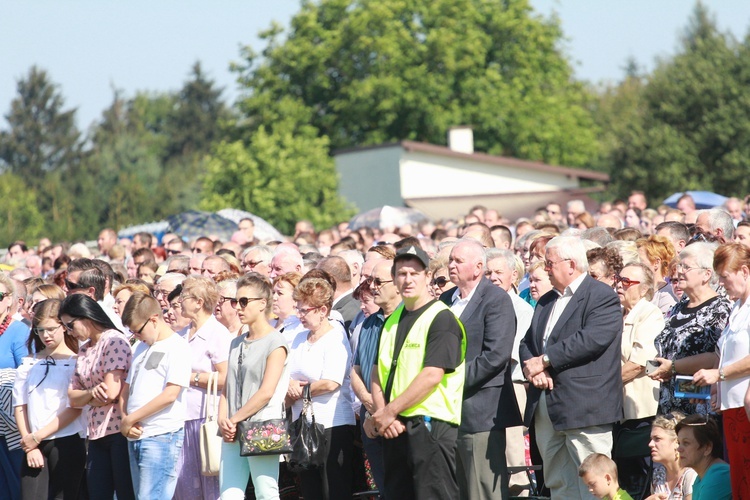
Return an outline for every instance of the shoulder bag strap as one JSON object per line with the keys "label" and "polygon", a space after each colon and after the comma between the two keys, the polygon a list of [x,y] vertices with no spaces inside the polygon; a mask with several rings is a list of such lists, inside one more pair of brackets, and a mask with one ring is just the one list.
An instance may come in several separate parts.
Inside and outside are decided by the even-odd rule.
{"label": "shoulder bag strap", "polygon": [[[396,342],[395,342],[391,365],[385,387],[384,392],[384,398],[387,405],[390,401],[390,397],[393,384],[399,355],[404,343],[409,332],[405,335],[402,342],[398,342],[398,324],[403,313],[403,308],[396,323]],[[382,328],[381,330],[381,336],[382,334]],[[384,329],[385,323],[383,327]]]}

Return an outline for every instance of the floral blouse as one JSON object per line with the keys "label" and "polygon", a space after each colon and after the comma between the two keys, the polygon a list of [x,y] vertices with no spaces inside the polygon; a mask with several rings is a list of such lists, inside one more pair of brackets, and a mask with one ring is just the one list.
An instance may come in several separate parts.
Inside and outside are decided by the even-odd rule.
{"label": "floral blouse", "polygon": [[[726,298],[720,295],[710,299],[695,307],[688,307],[688,301],[684,300],[677,303],[672,310],[663,331],[655,338],[655,345],[659,356],[670,360],[679,359],[703,353],[715,351],[720,336],[727,324],[732,307],[732,303]],[[695,413],[705,413],[709,410],[705,404],[692,404],[686,399],[674,398],[674,379],[661,383],[659,399],[659,414],[669,413],[674,410],[679,411],[687,415]]]}
{"label": "floral blouse", "polygon": [[[683,500],[687,495],[692,495],[693,489],[693,483],[697,475],[693,469],[689,468],[685,468],[671,492],[669,493],[668,500]],[[653,471],[652,486],[651,492],[656,494],[657,488],[661,487],[668,490],[665,467],[661,464],[655,462]]]}

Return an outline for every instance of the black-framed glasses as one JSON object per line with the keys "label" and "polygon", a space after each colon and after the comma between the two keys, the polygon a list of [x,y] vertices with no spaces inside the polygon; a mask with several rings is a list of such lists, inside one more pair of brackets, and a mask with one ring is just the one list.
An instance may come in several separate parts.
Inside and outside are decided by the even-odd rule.
{"label": "black-framed glasses", "polygon": [[62,322],[63,327],[69,332],[72,332],[73,330],[74,323],[80,319],[81,318],[74,318],[69,322],[68,323]]}
{"label": "black-framed glasses", "polygon": [[379,289],[383,286],[388,283],[392,283],[394,281],[392,280],[381,280],[380,278],[372,277],[371,276],[370,282],[370,286]]}
{"label": "black-framed glasses", "polygon": [[181,253],[181,250],[175,249],[165,249],[166,253],[170,255],[176,255]]}
{"label": "black-framed glasses", "polygon": [[235,299],[231,299],[229,300],[234,300],[239,306],[239,307],[243,309],[246,308],[249,303],[255,301],[259,300],[263,300],[263,298],[257,297],[243,297],[241,298]]}
{"label": "black-framed glasses", "polygon": [[58,326],[53,327],[49,327],[45,328],[41,327],[37,327],[33,328],[33,333],[39,337],[41,337],[48,333],[52,333],[64,325],[61,324],[56,325]]}
{"label": "black-framed glasses", "polygon": [[441,276],[435,278],[431,280],[430,284],[439,288],[443,288],[447,283],[449,279],[443,276]]}
{"label": "black-framed glasses", "polygon": [[218,305],[223,305],[225,302],[229,301],[232,308],[236,307],[237,303],[238,305],[238,300],[235,298],[230,297],[220,296],[218,301]]}
{"label": "black-framed glasses", "polygon": [[149,323],[150,319],[151,318],[149,318],[136,333],[136,335],[140,335],[145,327]]}
{"label": "black-framed glasses", "polygon": [[69,291],[86,288],[85,286],[79,283],[71,282],[70,280],[66,279],[65,278],[65,283],[66,287]]}

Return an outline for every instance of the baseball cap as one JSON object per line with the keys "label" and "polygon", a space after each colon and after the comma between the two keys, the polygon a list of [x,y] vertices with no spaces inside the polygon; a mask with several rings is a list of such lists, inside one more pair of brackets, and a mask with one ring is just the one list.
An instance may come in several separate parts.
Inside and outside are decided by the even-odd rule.
{"label": "baseball cap", "polygon": [[394,266],[400,259],[409,258],[415,258],[421,262],[425,268],[429,267],[430,258],[422,248],[413,245],[411,246],[402,248],[398,250],[394,259]]}

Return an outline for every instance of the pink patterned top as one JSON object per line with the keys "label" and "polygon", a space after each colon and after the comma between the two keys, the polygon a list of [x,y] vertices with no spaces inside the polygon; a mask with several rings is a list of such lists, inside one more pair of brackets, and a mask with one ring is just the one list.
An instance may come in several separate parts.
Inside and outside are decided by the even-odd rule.
{"label": "pink patterned top", "polygon": [[[78,355],[75,371],[71,383],[71,388],[77,390],[88,390],[102,382],[107,373],[118,370],[123,370],[126,375],[130,367],[132,355],[131,349],[126,336],[117,330],[107,330],[102,335],[97,343],[92,346],[88,343],[82,346]],[[94,440],[120,431],[120,424],[122,417],[118,402],[100,407],[89,406],[87,424],[88,438]]]}

